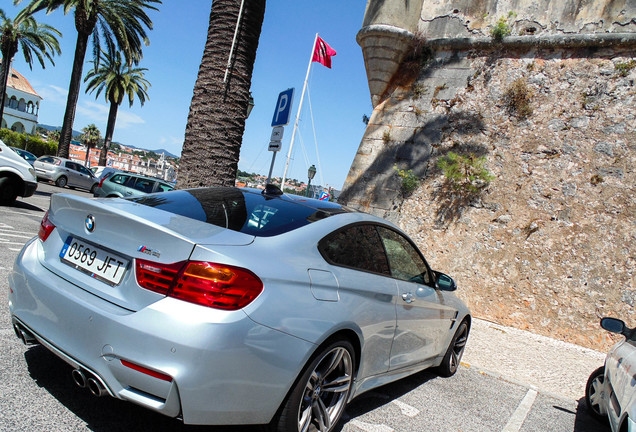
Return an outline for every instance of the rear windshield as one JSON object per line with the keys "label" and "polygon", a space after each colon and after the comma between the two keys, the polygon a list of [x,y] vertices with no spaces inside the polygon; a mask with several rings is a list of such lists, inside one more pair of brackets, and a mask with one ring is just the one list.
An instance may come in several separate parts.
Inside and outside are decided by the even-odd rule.
{"label": "rear windshield", "polygon": [[267,237],[281,234],[333,215],[350,211],[344,207],[335,203],[295,198],[288,196],[267,196],[255,191],[233,188],[203,188],[199,189],[181,190],[158,194],[129,199],[137,203],[160,209],[183,216],[254,236]]}

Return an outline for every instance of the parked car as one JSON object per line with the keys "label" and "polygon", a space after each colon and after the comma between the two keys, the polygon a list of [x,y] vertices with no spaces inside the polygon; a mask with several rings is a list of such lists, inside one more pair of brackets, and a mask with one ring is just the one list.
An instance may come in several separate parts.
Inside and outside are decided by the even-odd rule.
{"label": "parked car", "polygon": [[604,420],[609,419],[610,427],[613,432],[621,432],[636,431],[636,330],[628,328],[622,320],[606,317],[601,320],[601,327],[608,331],[619,334],[626,338],[615,345],[607,355],[605,365],[594,371],[588,379],[585,396],[587,405],[595,417]]}
{"label": "parked car", "polygon": [[100,180],[104,177],[108,175],[110,175],[115,172],[120,172],[122,171],[116,168],[103,166],[95,166],[97,167],[92,167],[89,169],[93,172],[94,176]]}
{"label": "parked car", "polygon": [[26,343],[40,343],[71,365],[74,382],[94,393],[127,400],[189,424],[273,424],[278,431],[334,431],[348,401],[364,392],[433,366],[442,376],[456,373],[472,325],[469,310],[455,294],[456,284],[449,276],[432,270],[414,243],[398,227],[383,219],[346,208],[338,204],[285,194],[270,185],[265,191],[234,188],[203,188],[173,191],[120,200],[92,199],[70,194],[54,194],[38,235],[21,250],[9,279],[9,307],[16,334]]}
{"label": "parked car", "polygon": [[10,205],[16,200],[18,196],[25,197],[29,197],[33,195],[37,188],[37,181],[33,167],[0,140],[0,205]]}
{"label": "parked car", "polygon": [[104,176],[100,181],[97,188],[94,191],[94,196],[99,197],[125,197],[142,196],[149,193],[170,191],[174,189],[173,185],[158,179],[137,174],[120,172],[114,172]]}
{"label": "parked car", "polygon": [[98,184],[98,180],[89,169],[77,162],[64,158],[53,156],[41,156],[34,161],[34,166],[38,180],[52,181],[59,187],[69,186],[69,187],[85,189],[93,194]]}
{"label": "parked car", "polygon": [[33,166],[34,162],[37,158],[35,155],[25,150],[15,147],[9,147],[16,153],[25,160],[32,166]]}

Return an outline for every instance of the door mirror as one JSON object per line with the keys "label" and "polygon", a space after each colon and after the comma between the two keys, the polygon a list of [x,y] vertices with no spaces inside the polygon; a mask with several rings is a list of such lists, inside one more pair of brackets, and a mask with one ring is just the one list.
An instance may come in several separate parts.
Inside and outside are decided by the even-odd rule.
{"label": "door mirror", "polygon": [[455,281],[449,276],[443,273],[439,272],[434,272],[435,276],[435,287],[440,290],[447,291],[455,291],[457,288]]}
{"label": "door mirror", "polygon": [[602,328],[608,331],[615,333],[621,334],[625,334],[626,329],[627,329],[623,321],[615,318],[606,317],[602,318],[600,323]]}

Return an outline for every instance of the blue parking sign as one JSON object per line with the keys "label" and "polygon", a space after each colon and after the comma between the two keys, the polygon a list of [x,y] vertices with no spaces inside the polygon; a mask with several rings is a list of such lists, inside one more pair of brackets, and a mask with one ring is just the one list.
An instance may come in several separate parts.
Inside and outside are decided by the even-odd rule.
{"label": "blue parking sign", "polygon": [[274,113],[271,126],[273,127],[278,126],[283,126],[288,124],[290,119],[291,109],[293,101],[294,88],[290,88],[280,93],[278,99]]}

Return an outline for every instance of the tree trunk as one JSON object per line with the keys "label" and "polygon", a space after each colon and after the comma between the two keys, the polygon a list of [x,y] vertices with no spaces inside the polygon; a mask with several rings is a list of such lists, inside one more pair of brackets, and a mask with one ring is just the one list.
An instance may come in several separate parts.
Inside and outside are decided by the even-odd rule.
{"label": "tree trunk", "polygon": [[107,156],[109,148],[111,143],[117,116],[118,106],[119,105],[115,102],[110,101],[110,105],[106,131],[105,135],[104,144],[100,152],[99,161],[98,166],[107,166]]}
{"label": "tree trunk", "polygon": [[84,166],[87,168],[90,168],[89,162],[90,156],[90,152],[92,148],[93,147],[91,143],[86,143],[87,149],[86,153]]}
{"label": "tree trunk", "polygon": [[78,34],[74,56],[73,68],[72,71],[62,129],[61,129],[57,155],[65,158],[69,158],[69,152],[70,142],[72,138],[72,132],[77,103],[79,96],[83,70],[83,66],[89,34],[79,33]]}
{"label": "tree trunk", "polygon": [[181,156],[177,188],[209,186],[233,186],[236,175],[246,116],[253,68],[265,10],[265,0],[245,0],[239,29],[226,82],[223,82],[241,4],[241,0],[213,0],[211,9],[207,39],[200,68],[194,89],[185,134],[185,140]]}
{"label": "tree trunk", "polygon": [[18,46],[16,42],[15,46],[15,50],[13,46],[10,46],[7,52],[2,52],[2,61],[0,65],[0,126],[1,128],[2,119],[4,114],[4,110],[6,95],[6,91],[8,83],[8,79],[10,75],[11,61],[17,51]]}

